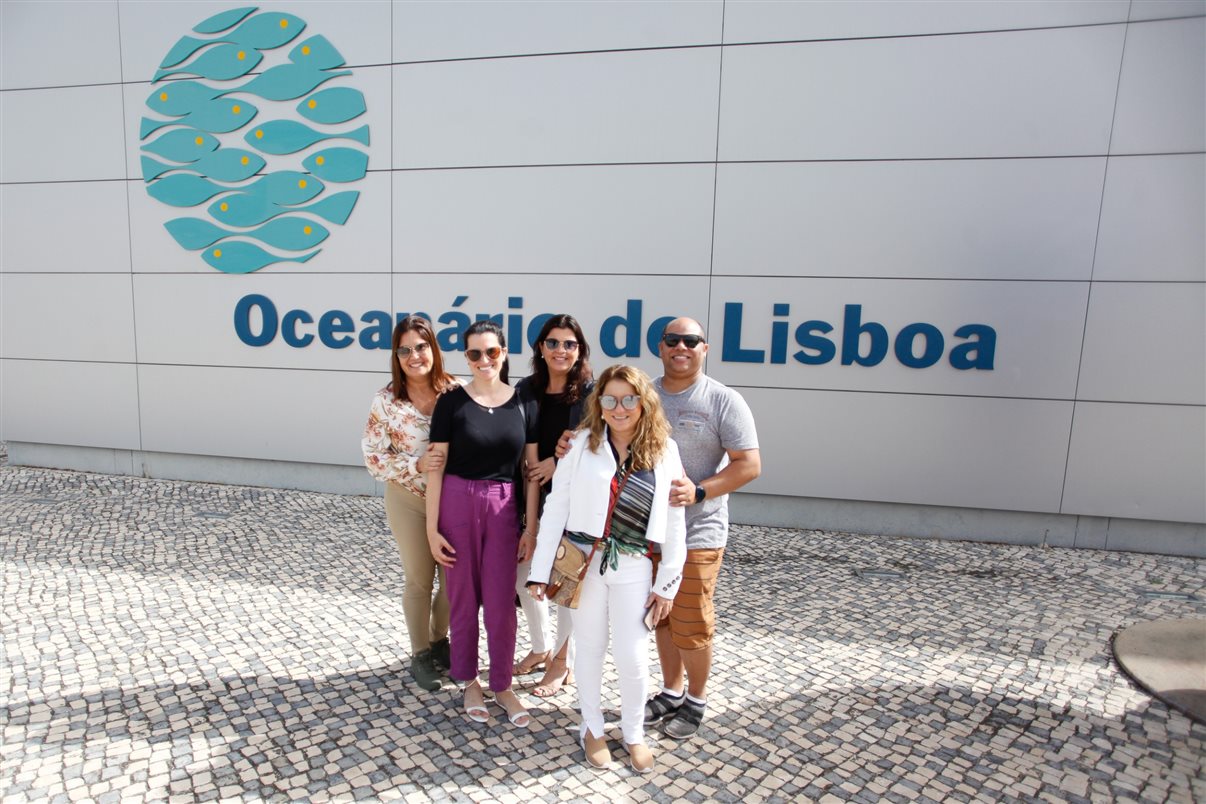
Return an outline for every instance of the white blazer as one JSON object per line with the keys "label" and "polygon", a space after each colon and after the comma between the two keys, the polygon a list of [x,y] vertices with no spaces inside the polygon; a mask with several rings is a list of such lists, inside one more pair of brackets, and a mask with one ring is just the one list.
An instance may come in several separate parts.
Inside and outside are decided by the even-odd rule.
{"label": "white blazer", "polygon": [[[598,537],[602,535],[610,500],[610,481],[618,469],[604,430],[604,442],[597,453],[588,448],[589,433],[584,430],[575,434],[568,452],[557,465],[541,518],[536,549],[532,561],[528,582],[547,584],[560,538],[566,529]],[[652,590],[664,598],[673,599],[679,588],[686,556],[685,536],[686,530],[684,508],[669,506],[671,482],[684,474],[678,449],[673,440],[668,440],[665,453],[654,468],[655,488],[646,539],[661,546],[661,559]],[[590,552],[585,546],[577,545],[585,552]]]}

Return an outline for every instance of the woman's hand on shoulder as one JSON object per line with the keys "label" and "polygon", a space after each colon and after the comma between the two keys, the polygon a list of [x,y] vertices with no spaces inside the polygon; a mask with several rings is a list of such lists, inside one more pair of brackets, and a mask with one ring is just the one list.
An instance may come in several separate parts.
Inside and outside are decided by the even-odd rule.
{"label": "woman's hand on shoulder", "polygon": [[559,439],[555,449],[555,458],[559,460],[563,459],[570,449],[574,433],[574,430],[566,429]]}

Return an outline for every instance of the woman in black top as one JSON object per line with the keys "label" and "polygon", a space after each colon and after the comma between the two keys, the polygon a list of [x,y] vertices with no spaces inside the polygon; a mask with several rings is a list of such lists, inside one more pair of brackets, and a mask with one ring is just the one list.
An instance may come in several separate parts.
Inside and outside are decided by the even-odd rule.
{"label": "woman in black top", "polygon": [[[541,503],[551,488],[551,480],[556,464],[554,455],[558,439],[578,426],[586,399],[594,385],[589,360],[589,347],[579,322],[571,315],[559,313],[546,321],[537,337],[532,362],[532,374],[517,383],[516,389],[525,401],[535,402],[539,409],[538,463],[528,466],[528,476],[539,480]],[[532,599],[527,593],[525,585],[530,564],[526,562],[519,566],[517,590],[527,623],[532,647],[526,658],[515,665],[514,672],[518,676],[530,673],[545,665],[545,674],[531,692],[538,697],[549,697],[556,694],[563,685],[572,683],[569,669],[572,665],[572,622],[567,609],[557,606],[556,642],[550,646],[547,641],[549,618],[549,603]]]}
{"label": "woman in black top", "polygon": [[[527,481],[526,505],[522,488],[516,484],[523,459],[535,465],[537,433],[535,405],[527,405],[507,382],[507,353],[502,328],[490,321],[479,321],[467,327],[462,340],[473,377],[468,385],[450,391],[438,398],[432,417],[430,441],[433,452],[447,454],[444,466],[427,473],[427,537],[434,559],[446,568],[450,608],[451,678],[465,684],[464,703],[468,718],[483,723],[490,720],[478,676],[478,612],[483,612],[489,655],[489,686],[515,726],[528,727],[529,715],[511,688],[516,630],[514,600],[517,563],[529,559],[534,546],[537,521],[538,481]],[[521,533],[521,505],[530,527]]]}

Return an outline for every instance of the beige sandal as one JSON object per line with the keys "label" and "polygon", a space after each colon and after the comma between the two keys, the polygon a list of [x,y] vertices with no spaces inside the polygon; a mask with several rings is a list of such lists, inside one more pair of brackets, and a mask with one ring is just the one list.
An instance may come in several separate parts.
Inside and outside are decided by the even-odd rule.
{"label": "beige sandal", "polygon": [[548,661],[551,657],[551,652],[540,653],[531,652],[521,661],[513,665],[513,675],[520,676],[533,674],[539,670],[544,670]]}
{"label": "beige sandal", "polygon": [[[554,658],[549,664],[540,682],[531,690],[531,694],[539,698],[547,698],[555,696],[562,688],[573,684],[572,671],[567,665],[565,659]],[[554,669],[561,665],[561,670]]]}

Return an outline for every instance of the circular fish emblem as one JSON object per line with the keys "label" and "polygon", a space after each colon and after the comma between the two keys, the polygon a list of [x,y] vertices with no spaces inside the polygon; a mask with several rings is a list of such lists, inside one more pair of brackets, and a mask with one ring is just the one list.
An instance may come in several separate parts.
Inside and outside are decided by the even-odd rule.
{"label": "circular fish emblem", "polygon": [[165,228],[184,249],[198,252],[206,264],[225,273],[246,274],[279,262],[305,263],[318,253],[330,232],[326,225],[344,225],[355,206],[360,192],[331,186],[358,181],[367,174],[369,127],[355,122],[366,110],[364,94],[340,81],[352,75],[339,51],[321,35],[302,37],[307,22],[294,15],[245,7],[219,13],[198,24],[169,50],[155,75],[140,128],[142,174],[150,196],[161,203],[193,213],[165,221]]}

